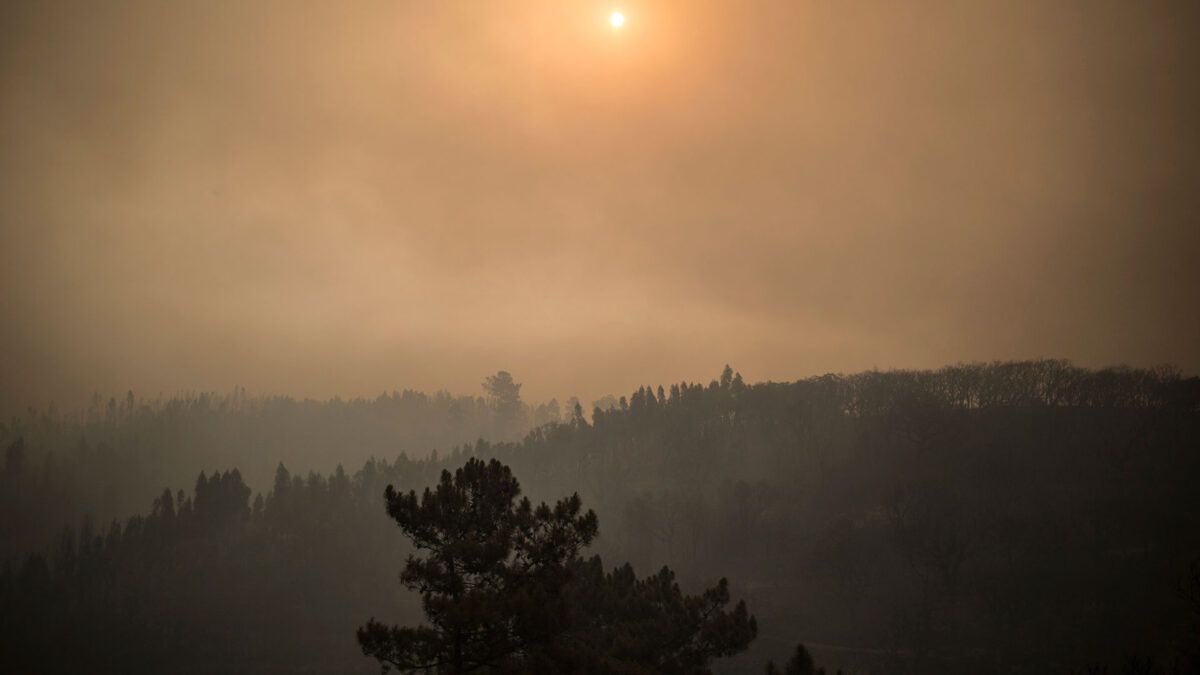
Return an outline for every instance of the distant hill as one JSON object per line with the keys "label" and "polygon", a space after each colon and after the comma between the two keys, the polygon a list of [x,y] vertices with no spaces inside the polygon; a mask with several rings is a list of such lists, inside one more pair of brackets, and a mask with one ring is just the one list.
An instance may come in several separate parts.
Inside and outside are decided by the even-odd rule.
{"label": "distant hill", "polygon": [[[702,588],[724,575],[757,616],[762,631],[749,653],[725,667],[730,672],[760,673],[767,659],[784,657],[802,640],[824,666],[857,673],[1078,672],[1090,664],[1188,664],[1196,648],[1200,616],[1186,597],[1200,554],[1200,381],[1169,369],[1083,369],[1058,360],[952,366],[935,371],[870,372],[748,385],[729,368],[712,383],[638,389],[612,409],[536,427],[519,442],[467,442],[429,459],[379,452],[352,473],[294,475],[278,463],[269,489],[228,471],[201,477],[190,494],[160,485],[139,497],[150,514],[111,526],[93,519],[81,532],[77,498],[63,487],[83,478],[66,458],[21,460],[11,441],[2,494],[6,542],[32,523],[76,524],[28,560],[10,545],[4,581],[5,625],[29,624],[21,644],[37,644],[37,616],[61,632],[76,630],[93,655],[115,649],[138,662],[184,664],[189,672],[287,672],[303,664],[314,672],[374,671],[377,665],[356,653],[353,629],[369,616],[399,621],[417,616],[396,580],[407,546],[381,510],[384,485],[420,490],[469,457],[495,457],[508,464],[535,501],[577,491],[600,518],[599,551],[608,562],[629,561],[643,573],[669,563],[688,589]],[[287,414],[195,402],[183,413],[162,406],[128,428],[172,421],[157,439],[218,438],[240,428],[251,439],[288,426],[346,429],[386,409],[388,403],[278,404]],[[114,466],[91,477],[102,494],[106,475],[146,477],[153,456],[132,452],[119,435],[106,451],[90,450],[86,466]],[[114,632],[95,646],[88,632],[99,623]],[[374,435],[360,431],[334,441],[341,447]],[[401,423],[384,415],[373,429]],[[288,441],[275,439],[258,447],[283,448]],[[25,607],[39,597],[36,617]]]}

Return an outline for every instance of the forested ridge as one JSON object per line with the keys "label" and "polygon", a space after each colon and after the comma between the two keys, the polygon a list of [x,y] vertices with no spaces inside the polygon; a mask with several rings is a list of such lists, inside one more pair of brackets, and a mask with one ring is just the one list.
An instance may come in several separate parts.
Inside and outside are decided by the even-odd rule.
{"label": "forested ridge", "polygon": [[203,393],[144,400],[129,392],[119,399],[95,396],[90,406],[83,411],[33,410],[0,424],[0,445],[20,448],[20,462],[26,466],[20,490],[6,492],[4,507],[12,522],[0,534],[0,552],[20,551],[43,547],[63,523],[76,521],[84,512],[101,521],[123,519],[145,510],[145,494],[154,494],[166,485],[189,486],[199,471],[237,467],[247,483],[261,489],[268,487],[279,462],[298,469],[325,471],[338,464],[360,467],[369,457],[394,457],[406,451],[420,457],[482,438],[516,441],[532,427],[561,419],[557,400],[530,406],[519,400],[519,386],[503,371],[485,382],[484,396],[452,395],[444,391],[431,395],[409,390],[381,394],[374,399],[297,400],[286,396],[249,396],[242,388],[225,395]]}
{"label": "forested ridge", "polygon": [[[600,518],[595,549],[609,565],[627,561],[643,575],[669,564],[685,589],[700,589],[725,576],[757,617],[760,631],[749,652],[717,667],[719,672],[757,672],[804,641],[823,664],[859,673],[1070,672],[1108,664],[1117,673],[1133,664],[1187,673],[1196,666],[1200,547],[1200,381],[1167,369],[1083,369],[1055,360],[815,377],[791,383],[746,384],[729,368],[712,383],[641,388],[610,410],[568,410],[564,420],[536,427],[520,441],[463,441],[437,456],[419,454],[429,436],[398,457],[364,440],[372,459],[323,455],[313,438],[346,433],[331,445],[341,448],[371,435],[356,426],[367,418],[420,437],[432,416],[391,417],[384,401],[326,406],[280,402],[281,413],[238,416],[236,400],[140,409],[115,403],[93,423],[110,435],[75,458],[46,450],[89,428],[35,414],[6,426],[3,489],[3,660],[35,670],[62,670],[100,662],[143,672],[375,672],[354,641],[354,631],[368,615],[415,624],[420,607],[396,581],[409,547],[383,511],[384,487],[419,491],[471,458],[496,458],[510,466],[527,494],[540,501],[575,491]],[[174,452],[203,459],[190,491],[145,486],[142,514],[114,522],[84,513],[105,513],[104,496],[157,478],[155,463]],[[239,469],[266,461],[276,466],[272,483]],[[479,419],[494,425],[496,403],[480,400]],[[48,522],[57,533],[51,542],[28,545]],[[266,431],[295,424],[291,435],[264,441]],[[327,474],[307,471],[319,462],[339,466]],[[289,439],[311,450],[285,451]]]}

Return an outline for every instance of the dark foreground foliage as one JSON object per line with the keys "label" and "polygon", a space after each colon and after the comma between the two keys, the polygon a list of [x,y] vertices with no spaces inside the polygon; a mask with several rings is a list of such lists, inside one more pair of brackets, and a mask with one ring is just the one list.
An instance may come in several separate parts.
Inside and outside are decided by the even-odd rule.
{"label": "dark foreground foliage", "polygon": [[418,498],[415,492],[398,493],[389,485],[385,494],[388,512],[418,551],[409,557],[400,580],[420,595],[426,622],[414,627],[388,626],[372,620],[357,632],[362,651],[385,666],[408,672],[582,673],[704,675],[711,660],[744,651],[757,634],[757,624],[742,601],[730,612],[723,609],[730,599],[725,578],[699,596],[684,596],[669,569],[639,581],[628,564],[605,576],[598,556],[585,563],[576,555],[595,538],[599,526],[594,511],[583,514],[578,494],[558,501],[553,508],[543,503],[536,507],[526,498],[516,502],[521,490],[509,468],[496,461],[470,460],[453,475],[444,471],[438,485]]}
{"label": "dark foreground foliage", "polygon": [[757,620],[749,615],[744,601],[740,601],[730,610],[723,609],[730,601],[727,579],[722,578],[717,585],[693,596],[682,593],[671,570],[665,566],[655,575],[639,580],[628,563],[605,574],[599,555],[575,562],[573,582],[567,588],[572,624],[569,640],[577,664],[583,664],[585,672],[620,674],[660,673],[675,674],[707,673],[711,660],[737,654],[745,650],[758,633]]}
{"label": "dark foreground foliage", "polygon": [[[473,443],[433,460],[371,460],[354,473],[290,475],[281,466],[272,488],[255,498],[233,471],[199,481],[191,494],[146,489],[147,514],[112,524],[65,513],[62,472],[80,473],[62,458],[50,461],[35,440],[10,438],[0,493],[4,541],[19,541],[29,514],[56,514],[73,524],[47,544],[0,551],[6,563],[0,575],[0,660],[22,671],[66,670],[71,666],[135,672],[375,672],[347,631],[373,614],[411,626],[422,619],[420,604],[395,579],[410,550],[384,512],[383,488],[420,489],[472,457],[496,457],[520,476],[525,492],[538,501],[577,491],[605,525],[593,548],[609,560],[629,561],[639,570],[671,565],[683,589],[702,590],[707,581],[727,575],[754,610],[762,630],[748,652],[720,665],[723,672],[761,673],[768,659],[786,659],[801,639],[825,667],[851,673],[1194,672],[1200,639],[1200,594],[1191,573],[1200,550],[1200,383],[1165,370],[1086,370],[1056,360],[814,378],[792,383],[743,384],[731,371],[710,384],[639,390],[614,410],[538,429],[519,443]],[[111,464],[131,485],[150,459],[173,448],[111,445]],[[106,491],[105,472],[84,473],[96,495]]]}
{"label": "dark foreground foliage", "polygon": [[427,488],[419,500],[415,492],[399,493],[390,484],[385,493],[386,509],[418,551],[409,557],[401,576],[402,583],[420,596],[426,623],[415,627],[388,626],[372,620],[357,632],[364,653],[404,671],[433,669],[439,672],[462,673],[481,669],[508,672],[554,672],[561,661],[555,653],[570,616],[562,589],[569,582],[571,560],[595,538],[599,526],[594,511],[582,515],[579,496],[561,500],[552,508],[543,503],[535,508],[527,497],[515,504],[521,488],[509,468],[494,460],[487,463],[472,458],[452,476],[447,470],[434,490]]}

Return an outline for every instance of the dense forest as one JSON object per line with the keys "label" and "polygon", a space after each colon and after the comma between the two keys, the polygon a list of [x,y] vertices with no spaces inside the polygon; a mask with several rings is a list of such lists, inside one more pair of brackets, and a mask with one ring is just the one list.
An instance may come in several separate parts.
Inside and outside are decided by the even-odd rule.
{"label": "dense forest", "polygon": [[[1084,369],[1057,360],[952,366],[935,371],[878,371],[749,385],[728,367],[714,382],[640,388],[608,409],[525,407],[510,376],[478,398],[405,392],[371,401],[327,402],[200,396],[153,404],[112,401],[77,416],[33,412],[1,429],[6,455],[0,489],[2,659],[30,671],[106,668],[125,672],[376,672],[379,664],[363,655],[354,633],[369,618],[416,625],[422,618],[420,602],[396,578],[413,548],[385,511],[385,488],[420,491],[472,459],[503,461],[535,502],[575,493],[600,522],[591,552],[642,577],[668,564],[683,591],[697,593],[724,578],[757,619],[757,636],[744,654],[711,664],[716,673],[759,673],[771,658],[782,662],[802,641],[823,666],[849,673],[1200,673],[1200,381],[1169,369]],[[177,475],[191,461],[186,485]]]}
{"label": "dense forest", "polygon": [[237,468],[246,482],[261,489],[271,484],[278,463],[304,471],[324,471],[339,464],[356,468],[372,457],[394,457],[406,453],[422,458],[479,439],[518,440],[531,428],[562,419],[558,400],[528,406],[520,397],[520,387],[505,370],[485,379],[481,395],[426,394],[409,390],[381,394],[373,400],[298,400],[282,396],[250,396],[241,388],[227,395],[199,394],[139,401],[131,391],[119,400],[96,395],[87,410],[63,414],[54,406],[0,423],[0,444],[11,449],[13,466],[29,465],[19,487],[5,491],[7,522],[0,536],[0,552],[35,550],[47,544],[63,523],[76,521],[84,512],[101,523],[144,512],[147,494],[155,494],[165,486],[190,486],[199,471]]}

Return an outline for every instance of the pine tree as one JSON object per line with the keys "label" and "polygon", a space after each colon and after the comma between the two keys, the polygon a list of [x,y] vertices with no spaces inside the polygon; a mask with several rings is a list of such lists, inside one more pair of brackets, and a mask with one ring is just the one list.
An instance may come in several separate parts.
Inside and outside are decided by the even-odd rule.
{"label": "pine tree", "polygon": [[577,553],[597,535],[597,519],[593,511],[583,513],[578,495],[561,500],[552,508],[544,503],[534,507],[527,498],[517,501],[521,488],[508,467],[493,459],[488,463],[472,458],[452,476],[445,470],[437,487],[418,497],[414,491],[402,495],[389,486],[385,494],[388,513],[412,541],[418,552],[408,558],[400,579],[409,588],[420,593],[428,625],[413,627],[384,626],[373,619],[357,633],[364,653],[401,670],[437,669],[441,672],[461,673],[485,667],[502,670],[530,670],[529,664],[548,649],[566,626],[567,610],[562,591]]}

